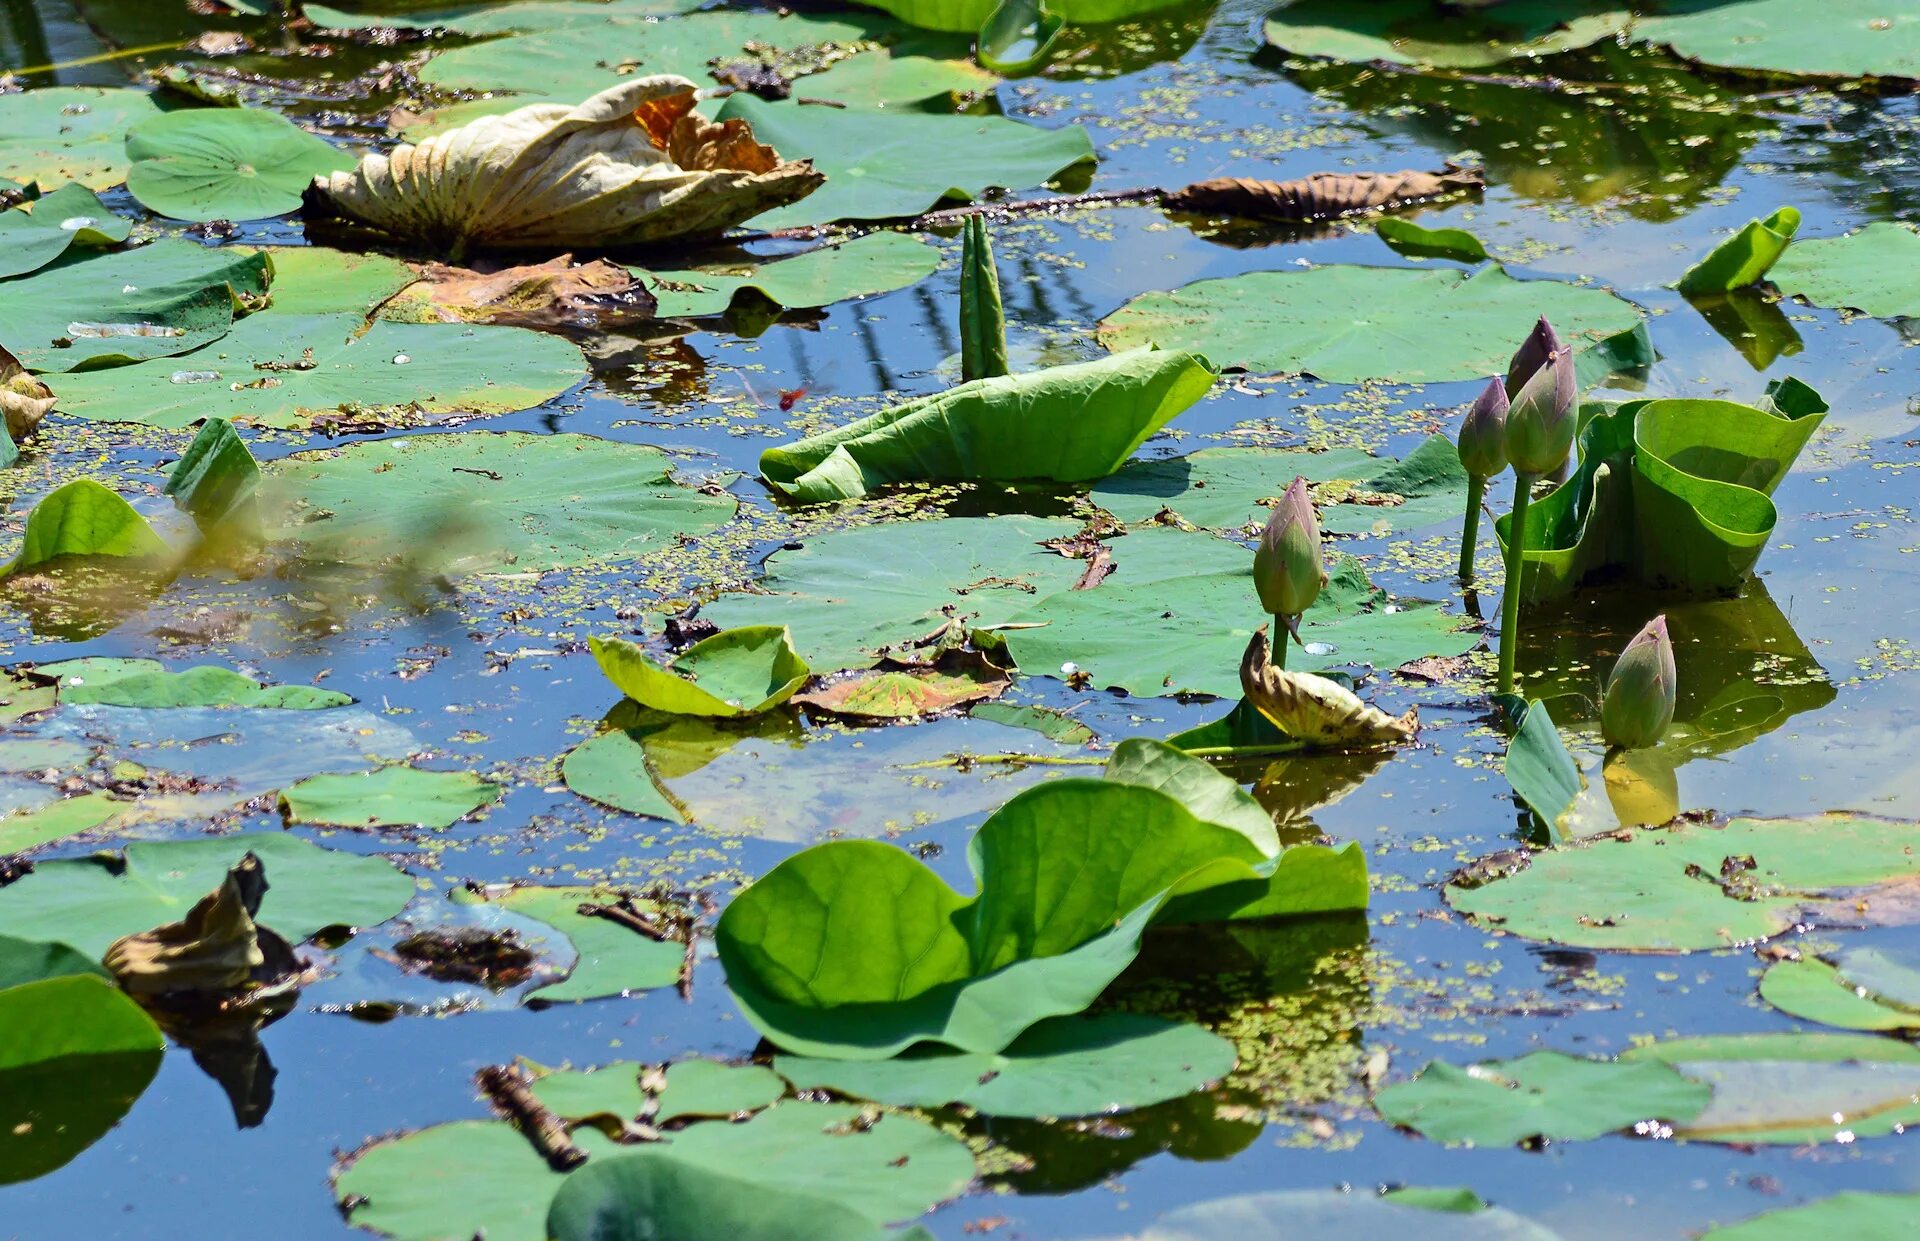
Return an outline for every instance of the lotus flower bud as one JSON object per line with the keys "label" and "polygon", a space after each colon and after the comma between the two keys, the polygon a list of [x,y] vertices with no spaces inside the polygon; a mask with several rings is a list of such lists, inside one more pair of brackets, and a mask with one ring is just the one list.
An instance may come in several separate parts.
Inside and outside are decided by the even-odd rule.
{"label": "lotus flower bud", "polygon": [[1482,479],[1492,478],[1506,470],[1505,425],[1509,407],[1508,393],[1498,377],[1491,379],[1469,410],[1458,434],[1457,451],[1462,465],[1469,475]]}
{"label": "lotus flower bud", "polygon": [[1321,553],[1318,520],[1303,477],[1296,477],[1273,509],[1256,549],[1253,571],[1255,585],[1262,607],[1275,616],[1298,616],[1313,603],[1327,579]]}
{"label": "lotus flower bud", "polygon": [[1512,357],[1506,381],[1506,392],[1514,397],[1549,359],[1550,355],[1562,347],[1554,329],[1543,315],[1537,322],[1529,335]]}
{"label": "lotus flower bud", "polygon": [[1602,735],[1610,746],[1630,749],[1653,745],[1665,734],[1674,717],[1677,687],[1676,667],[1665,615],[1654,618],[1635,636],[1622,652],[1609,677],[1602,702]]}
{"label": "lotus flower bud", "polygon": [[1505,453],[1513,469],[1524,478],[1536,478],[1550,474],[1568,459],[1576,430],[1578,402],[1572,350],[1565,348],[1555,351],[1513,398],[1506,418]]}

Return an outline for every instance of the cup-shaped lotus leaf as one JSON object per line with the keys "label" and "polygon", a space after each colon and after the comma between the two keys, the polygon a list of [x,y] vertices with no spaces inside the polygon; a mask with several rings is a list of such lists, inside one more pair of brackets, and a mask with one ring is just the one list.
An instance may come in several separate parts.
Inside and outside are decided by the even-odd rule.
{"label": "cup-shaped lotus leaf", "polygon": [[714,236],[761,212],[800,200],[825,181],[809,162],[784,160],[773,148],[758,142],[743,119],[713,123],[696,111],[695,83],[675,75],[652,75],[620,83],[576,106],[535,104],[364,158],[355,169],[316,179],[307,196],[309,213],[329,211],[409,241],[461,249],[638,245]]}

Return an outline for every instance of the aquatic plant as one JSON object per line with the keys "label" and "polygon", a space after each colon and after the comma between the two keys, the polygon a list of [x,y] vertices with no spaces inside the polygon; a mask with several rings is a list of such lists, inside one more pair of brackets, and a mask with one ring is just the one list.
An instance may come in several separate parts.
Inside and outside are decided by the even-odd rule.
{"label": "aquatic plant", "polygon": [[1665,616],[1656,616],[1625,646],[1608,679],[1602,703],[1602,733],[1609,746],[1630,750],[1653,745],[1665,734],[1674,717],[1677,689],[1674,654]]}
{"label": "aquatic plant", "polygon": [[1290,633],[1298,641],[1299,618],[1317,598],[1328,580],[1320,545],[1321,541],[1316,512],[1304,477],[1296,476],[1274,507],[1262,532],[1254,557],[1253,581],[1262,606],[1274,617],[1273,663],[1284,668],[1287,638]]}
{"label": "aquatic plant", "polygon": [[1459,576],[1463,583],[1471,583],[1473,576],[1473,559],[1478,537],[1478,522],[1487,482],[1505,471],[1508,465],[1505,443],[1505,426],[1510,403],[1507,391],[1501,379],[1494,377],[1469,409],[1459,433],[1457,452],[1468,481],[1461,541]]}
{"label": "aquatic plant", "polygon": [[1515,535],[1507,551],[1499,642],[1498,693],[1512,695],[1520,619],[1521,589],[1521,557],[1526,541],[1528,508],[1534,483],[1559,469],[1567,458],[1574,439],[1578,402],[1572,350],[1558,345],[1550,324],[1543,318],[1514,357],[1514,371],[1522,370],[1545,351],[1538,368],[1521,384],[1506,414],[1504,444],[1507,458],[1515,474],[1514,496],[1510,518]]}

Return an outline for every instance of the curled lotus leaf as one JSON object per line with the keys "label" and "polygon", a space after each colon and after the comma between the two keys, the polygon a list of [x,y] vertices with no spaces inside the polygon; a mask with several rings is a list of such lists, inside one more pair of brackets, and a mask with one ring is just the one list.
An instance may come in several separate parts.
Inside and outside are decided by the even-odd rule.
{"label": "curled lotus leaf", "polygon": [[1334,680],[1308,673],[1292,672],[1272,663],[1266,625],[1253,634],[1244,653],[1240,669],[1241,685],[1247,701],[1290,738],[1326,748],[1375,748],[1411,741],[1417,733],[1417,707],[1396,718],[1368,704]]}
{"label": "curled lotus leaf", "polygon": [[283,938],[254,921],[268,886],[262,862],[250,852],[231,868],[218,887],[201,899],[181,919],[117,939],[105,952],[102,962],[129,994],[152,995],[179,992],[232,993],[258,978],[264,969],[270,976],[284,973],[293,963],[292,951]]}
{"label": "curled lotus leaf", "polygon": [[26,371],[20,360],[0,345],[0,416],[4,416],[7,434],[16,441],[33,431],[56,402],[56,397],[49,386]]}
{"label": "curled lotus leaf", "polygon": [[802,199],[825,180],[809,163],[782,160],[773,148],[755,141],[747,121],[710,122],[695,109],[695,83],[665,74],[637,78],[603,90],[578,106],[544,103],[477,120],[386,154],[370,154],[354,169],[314,181],[307,203],[408,240],[463,249],[634,245],[717,235],[755,214]]}

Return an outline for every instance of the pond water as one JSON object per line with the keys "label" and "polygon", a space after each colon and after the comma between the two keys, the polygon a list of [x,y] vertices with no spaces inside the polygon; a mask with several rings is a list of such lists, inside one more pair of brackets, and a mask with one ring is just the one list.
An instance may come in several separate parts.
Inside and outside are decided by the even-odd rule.
{"label": "pond water", "polygon": [[[1721,238],[1781,204],[1800,208],[1802,238],[1919,219],[1914,95],[1720,74],[1612,41],[1528,67],[1439,74],[1299,61],[1260,48],[1269,1],[1222,0],[1108,26],[1068,27],[1045,70],[1003,82],[983,106],[1046,128],[1083,125],[1100,157],[1055,184],[1072,192],[1341,171],[1484,165],[1486,192],[1408,213],[1423,226],[1468,228],[1518,275],[1610,288],[1643,310],[1659,360],[1595,395],[1756,399],[1770,380],[1792,375],[1818,389],[1833,411],[1774,495],[1780,518],[1755,576],[1737,598],[1686,602],[1615,584],[1530,610],[1518,661],[1525,693],[1547,700],[1592,784],[1562,834],[1612,828],[1591,703],[1622,644],[1658,611],[1682,634],[1681,684],[1742,709],[1692,744],[1668,746],[1675,810],[1786,818],[1834,811],[1919,819],[1920,671],[1920,362],[1904,322],[1785,300],[1703,309],[1666,286]],[[787,716],[697,739],[672,789],[694,821],[684,826],[610,810],[567,790],[556,765],[619,702],[585,643],[750,579],[780,547],[906,515],[1083,514],[1084,486],[939,485],[814,509],[781,505],[757,475],[763,449],[958,381],[959,229],[932,232],[943,266],[909,288],[790,315],[749,338],[710,318],[690,330],[618,320],[563,330],[589,357],[591,378],[539,407],[461,424],[450,432],[582,433],[664,449],[683,480],[719,479],[744,508],[723,531],[636,566],[477,578],[196,568],[153,594],[122,586],[5,609],[0,628],[8,663],[107,655],[234,667],[270,684],[316,684],[353,696],[355,715],[323,735],[264,710],[66,708],[9,726],[15,737],[65,740],[226,788],[225,804],[163,803],[119,834],[153,840],[282,827],[267,789],[371,757],[481,773],[507,787],[498,804],[443,831],[291,831],[339,850],[396,859],[422,890],[400,927],[430,924],[461,883],[620,881],[729,894],[805,845],[840,836],[905,845],[964,892],[971,832],[1017,790],[1077,771],[1069,765],[949,762],[951,755],[1094,756],[1129,736],[1163,738],[1221,715],[1220,700],[1134,697],[1028,670],[1006,700],[1069,710],[1100,738],[1091,749],[965,716],[862,729]],[[1440,887],[1463,863],[1545,837],[1507,785],[1485,646],[1472,673],[1425,685],[1377,670],[1362,693],[1394,712],[1419,705],[1420,744],[1388,756],[1298,755],[1228,767],[1277,818],[1286,841],[1360,842],[1374,889],[1367,914],[1158,933],[1102,1004],[1200,1017],[1235,1042],[1241,1064],[1220,1087],[1099,1122],[945,1117],[977,1144],[979,1184],[921,1221],[938,1237],[1093,1238],[1135,1233],[1172,1207],[1275,1189],[1462,1186],[1567,1238],[1670,1238],[1847,1190],[1920,1191],[1905,1137],[1755,1147],[1614,1135],[1526,1147],[1452,1148],[1383,1122],[1369,1103],[1369,1081],[1544,1049],[1606,1057],[1658,1038],[1817,1029],[1759,1001],[1754,950],[1641,955],[1558,947],[1495,932],[1447,908]],[[337,949],[337,969],[236,1059],[172,1049],[125,1119],[63,1168],[0,1189],[0,1238],[355,1237],[329,1181],[337,1156],[381,1135],[488,1114],[472,1074],[518,1057],[543,1065],[749,1057],[760,1043],[704,943],[689,990],[530,1008],[482,989],[434,987],[372,956],[399,934],[389,928]],[[1364,219],[1303,228],[1172,217],[1150,203],[1082,207],[994,223],[1010,355],[1017,370],[1100,357],[1092,326],[1131,298],[1209,278],[1337,264],[1454,268],[1396,254]],[[332,88],[432,44],[354,45],[321,59],[276,50],[273,22],[164,1],[3,0],[0,56],[25,86],[120,85],[151,64],[220,63],[280,80],[259,98],[353,149],[383,141],[385,112],[406,89]],[[1407,453],[1436,430],[1451,434],[1482,381],[1345,384],[1231,373],[1138,454],[1151,459],[1223,444]],[[156,487],[192,434],[53,414],[10,479],[9,546],[33,501],[73,477],[100,478],[157,519],[169,508]],[[1484,539],[1478,596],[1461,597],[1453,522],[1345,543],[1390,592],[1497,619],[1500,565]],[[417,431],[248,433],[258,459]],[[199,30],[248,31],[264,49],[218,63],[173,50]],[[300,243],[293,218],[242,224],[227,245]],[[1847,942],[1911,948],[1912,928],[1849,932]],[[345,1010],[372,995],[429,1011]],[[36,861],[100,847],[89,837],[38,851]],[[1831,926],[1800,937],[1808,955],[1840,942]],[[142,215],[121,189],[107,205]]]}

